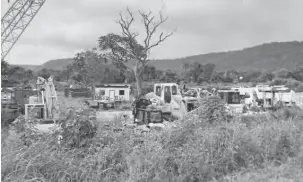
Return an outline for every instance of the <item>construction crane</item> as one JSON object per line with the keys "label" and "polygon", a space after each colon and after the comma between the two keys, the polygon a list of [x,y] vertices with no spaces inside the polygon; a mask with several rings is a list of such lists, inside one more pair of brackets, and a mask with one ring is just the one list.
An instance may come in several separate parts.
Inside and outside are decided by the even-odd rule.
{"label": "construction crane", "polygon": [[[16,43],[22,34],[36,15],[43,5],[46,0],[15,0],[15,1],[4,15],[1,20],[1,59],[3,62],[5,57]],[[59,105],[52,77],[46,80],[40,77],[37,79],[38,95],[39,96],[30,98],[29,104],[25,104],[25,114],[27,118],[29,108],[38,108],[43,110],[41,114],[43,119],[56,119],[58,116]],[[10,1],[8,0],[8,4]]]}
{"label": "construction crane", "polygon": [[[3,60],[18,40],[27,27],[41,8],[45,2],[47,0],[16,0],[4,15],[1,20],[1,60]],[[9,3],[11,2],[8,0],[8,4]]]}

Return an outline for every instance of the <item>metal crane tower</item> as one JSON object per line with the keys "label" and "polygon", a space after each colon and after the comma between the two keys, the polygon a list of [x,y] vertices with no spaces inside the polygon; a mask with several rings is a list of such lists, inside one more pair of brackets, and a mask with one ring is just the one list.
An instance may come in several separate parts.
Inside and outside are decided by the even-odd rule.
{"label": "metal crane tower", "polygon": [[46,0],[16,0],[13,4],[1,19],[1,60],[4,60],[5,57],[9,52],[18,40],[21,35],[43,5]]}

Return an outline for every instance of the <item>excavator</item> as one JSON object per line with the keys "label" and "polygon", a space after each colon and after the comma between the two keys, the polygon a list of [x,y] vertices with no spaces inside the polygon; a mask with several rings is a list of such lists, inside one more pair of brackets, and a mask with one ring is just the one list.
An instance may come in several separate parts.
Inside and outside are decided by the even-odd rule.
{"label": "excavator", "polygon": [[37,82],[37,94],[38,95],[29,97],[29,103],[25,105],[25,115],[26,119],[30,113],[28,112],[35,109],[39,109],[38,110],[39,115],[35,115],[40,119],[47,120],[54,120],[58,119],[59,109],[59,104],[54,84],[53,83],[53,78],[51,77],[47,79],[41,78],[43,77],[38,77]]}
{"label": "excavator", "polygon": [[35,126],[38,131],[40,132],[47,133],[52,131],[52,128],[56,128],[58,129],[60,128],[57,122],[59,119],[59,104],[57,95],[53,81],[53,80],[52,76],[47,79],[41,78],[43,77],[38,77],[37,82],[36,96],[30,96],[29,99],[29,103],[25,105],[25,118],[28,119],[34,119],[36,124]]}
{"label": "excavator", "polygon": [[59,118],[59,104],[54,84],[53,83],[53,79],[54,78],[50,77],[47,79],[41,78],[43,77],[38,77],[37,82],[37,90],[36,88],[37,93],[36,96],[30,96],[29,99],[29,103],[25,105],[25,117],[26,119],[30,119],[34,118],[34,119],[39,122],[34,126],[39,130],[37,131],[46,132],[50,132],[51,128],[55,126],[57,126],[57,122]]}
{"label": "excavator", "polygon": [[158,83],[154,84],[154,91],[147,94],[145,96],[146,99],[151,101],[154,108],[158,109],[159,110],[163,113],[164,117],[170,117],[170,119],[182,119],[184,115],[188,112],[192,111],[193,109],[197,108],[198,104],[198,97],[196,97],[192,95],[185,95],[181,94],[181,92],[178,86],[178,84],[174,83]]}
{"label": "excavator", "polygon": [[[26,29],[32,21],[46,1],[47,0],[16,0],[12,2],[7,1],[9,6],[10,6],[6,12],[1,19],[1,61],[4,61],[6,57],[17,42]],[[25,104],[24,108],[25,112],[25,117],[29,117],[33,110],[37,110],[39,111],[35,114],[39,113],[37,117],[41,119],[41,123],[56,120],[56,114],[59,109],[59,106],[55,90],[53,83],[52,78],[46,80],[42,78],[38,78],[37,85],[37,96],[33,96],[29,97],[29,101]]]}

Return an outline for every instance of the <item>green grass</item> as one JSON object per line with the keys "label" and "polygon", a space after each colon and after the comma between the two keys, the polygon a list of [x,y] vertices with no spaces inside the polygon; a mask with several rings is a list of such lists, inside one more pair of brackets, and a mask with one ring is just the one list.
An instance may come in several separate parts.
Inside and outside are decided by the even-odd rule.
{"label": "green grass", "polygon": [[[133,129],[122,126],[120,121],[112,122],[98,122],[97,127],[97,133],[91,138],[86,138],[88,144],[83,147],[67,147],[67,142],[60,145],[56,144],[56,135],[47,135],[41,136],[29,146],[23,146],[20,137],[21,133],[17,133],[12,130],[8,133],[6,139],[2,142],[1,165],[2,181],[110,181],[172,181],[176,182],[180,181],[238,181],[258,182],[263,181],[296,181],[300,182],[303,177],[303,128],[302,117],[298,111],[280,111],[272,114],[237,117],[228,123],[224,121],[208,122],[205,114],[201,114],[196,117],[189,117],[182,121],[176,122],[177,127],[169,130],[157,131],[152,130],[147,134],[136,133]],[[83,121],[88,120],[81,116],[78,116]],[[79,136],[76,131],[72,136]],[[68,131],[73,132],[74,128]]]}

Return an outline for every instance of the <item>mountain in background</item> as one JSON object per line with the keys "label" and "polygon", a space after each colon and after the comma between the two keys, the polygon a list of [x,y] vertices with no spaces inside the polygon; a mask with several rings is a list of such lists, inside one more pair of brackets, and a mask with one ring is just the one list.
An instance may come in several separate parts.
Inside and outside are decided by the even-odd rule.
{"label": "mountain in background", "polygon": [[[249,48],[246,48],[242,50],[224,52],[204,54],[198,55],[175,59],[160,59],[151,61],[150,64],[155,66],[157,69],[166,70],[164,69],[182,70],[182,63],[191,63],[196,62],[204,64],[208,63],[212,63],[216,65],[216,71],[233,70],[249,70],[262,69],[269,70],[278,68],[282,68],[293,69],[300,65],[303,65],[303,42],[293,41],[295,42],[278,42],[268,43]],[[67,59],[62,59],[52,60],[45,63],[39,66],[34,67],[35,71],[45,68],[57,70],[61,70],[73,61],[72,57]]]}
{"label": "mountain in background", "polygon": [[151,63],[159,68],[169,68],[178,70],[182,69],[182,63],[189,63],[198,62],[204,64],[208,63],[212,63],[216,65],[216,70],[220,71],[229,70],[241,70],[264,69],[269,70],[279,68],[295,69],[299,65],[303,65],[303,42],[286,42],[280,43],[274,42],[276,43],[270,43],[264,44],[250,48],[247,48],[242,50],[225,52],[204,54],[205,55],[198,55],[177,59],[172,59],[156,60]]}

